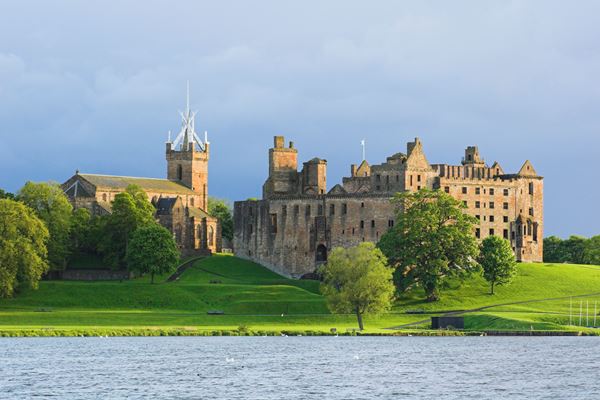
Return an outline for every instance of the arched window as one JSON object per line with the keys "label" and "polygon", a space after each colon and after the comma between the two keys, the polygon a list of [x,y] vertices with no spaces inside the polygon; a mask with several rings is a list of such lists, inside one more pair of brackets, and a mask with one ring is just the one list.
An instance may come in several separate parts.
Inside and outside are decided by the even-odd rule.
{"label": "arched window", "polygon": [[214,238],[214,228],[211,226],[209,226],[208,229],[208,245],[209,247],[213,246]]}
{"label": "arched window", "polygon": [[182,179],[182,165],[180,164],[178,164],[177,169],[177,179],[181,181]]}
{"label": "arched window", "polygon": [[317,263],[323,263],[327,262],[327,247],[322,244],[321,244],[317,247],[316,252],[316,256],[315,258]]}
{"label": "arched window", "polygon": [[197,240],[201,240],[203,235],[203,232],[202,225],[198,225],[197,228],[197,234],[196,238]]}
{"label": "arched window", "polygon": [[181,225],[177,225],[175,229],[175,240],[178,245],[181,245],[182,237],[183,230]]}

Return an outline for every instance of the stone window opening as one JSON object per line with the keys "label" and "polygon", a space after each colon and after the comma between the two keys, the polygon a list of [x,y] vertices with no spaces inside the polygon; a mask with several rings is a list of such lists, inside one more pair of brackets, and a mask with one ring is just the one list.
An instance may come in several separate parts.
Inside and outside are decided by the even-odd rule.
{"label": "stone window opening", "polygon": [[347,205],[348,204],[344,203],[342,205],[342,215],[346,215],[347,213]]}
{"label": "stone window opening", "polygon": [[462,187],[462,192],[463,194],[467,194],[467,187]]}
{"label": "stone window opening", "polygon": [[508,239],[508,229],[504,229],[503,232],[503,237],[504,239]]}
{"label": "stone window opening", "polygon": [[361,202],[361,208],[364,208],[365,206],[364,202]]}
{"label": "stone window opening", "polygon": [[489,230],[489,234],[490,236],[494,236],[495,234],[495,232],[493,228],[490,228]]}
{"label": "stone window opening", "polygon": [[508,216],[503,216],[503,221],[504,223],[508,223]]}
{"label": "stone window opening", "polygon": [[376,176],[376,181],[379,182],[381,181],[381,176],[382,175],[378,174]]}
{"label": "stone window opening", "polygon": [[102,196],[103,201],[106,202],[107,200],[107,195],[105,192]]}
{"label": "stone window opening", "polygon": [[208,246],[211,247],[214,245],[214,228],[211,226],[209,226],[208,231]]}
{"label": "stone window opening", "polygon": [[480,215],[475,215],[475,217],[477,220],[481,220],[481,219]]}
{"label": "stone window opening", "polygon": [[270,214],[270,229],[271,233],[277,233],[277,214],[273,213],[274,214]]}
{"label": "stone window opening", "polygon": [[480,236],[480,228],[476,228],[475,233],[476,238],[480,238],[481,234]]}
{"label": "stone window opening", "polygon": [[389,220],[388,221],[388,227],[391,228],[394,226],[394,221],[395,220],[391,219]]}
{"label": "stone window opening", "polygon": [[493,202],[489,202],[489,207],[490,209],[494,209],[495,207],[495,203]]}
{"label": "stone window opening", "polygon": [[444,189],[445,193],[449,193],[450,191],[450,190],[449,186],[445,186]]}
{"label": "stone window opening", "polygon": [[468,207],[468,204],[466,200],[463,200],[463,203],[464,207]]}
{"label": "stone window opening", "polygon": [[489,195],[492,196],[495,194],[494,188],[490,188],[489,191]]}
{"label": "stone window opening", "polygon": [[492,222],[494,222],[495,218],[494,215],[490,215],[489,217],[489,221]]}
{"label": "stone window opening", "polygon": [[193,207],[194,207],[194,199],[192,196],[190,199],[190,206]]}
{"label": "stone window opening", "polygon": [[396,182],[399,182],[399,175],[396,175]]}
{"label": "stone window opening", "polygon": [[311,206],[309,205],[306,206],[306,210],[305,212],[306,216],[310,217],[311,213]]}
{"label": "stone window opening", "polygon": [[329,213],[331,216],[335,215],[335,206],[336,205],[332,204],[331,203]]}
{"label": "stone window opening", "polygon": [[509,204],[508,202],[504,202],[503,204],[503,208],[504,210],[508,210],[509,208]]}
{"label": "stone window opening", "polygon": [[534,216],[534,209],[535,208],[531,207],[529,209],[529,214],[530,216]]}
{"label": "stone window opening", "polygon": [[375,220],[371,220],[371,228],[375,228]]}
{"label": "stone window opening", "polygon": [[417,176],[417,182],[421,182],[421,176],[419,173]]}
{"label": "stone window opening", "polygon": [[478,195],[480,194],[480,188],[478,187],[476,188],[475,189],[475,194]]}
{"label": "stone window opening", "polygon": [[363,229],[364,229],[364,220],[361,220],[360,223],[360,228]]}
{"label": "stone window opening", "polygon": [[530,182],[529,185],[529,194],[532,195],[534,194],[534,186],[533,182]]}
{"label": "stone window opening", "polygon": [[179,164],[177,166],[177,180],[181,181],[182,179],[182,166],[183,165]]}
{"label": "stone window opening", "polygon": [[475,204],[475,208],[480,208],[481,204],[479,201],[476,201]]}
{"label": "stone window opening", "polygon": [[503,189],[503,194],[504,196],[508,196],[509,194],[509,190],[507,189]]}

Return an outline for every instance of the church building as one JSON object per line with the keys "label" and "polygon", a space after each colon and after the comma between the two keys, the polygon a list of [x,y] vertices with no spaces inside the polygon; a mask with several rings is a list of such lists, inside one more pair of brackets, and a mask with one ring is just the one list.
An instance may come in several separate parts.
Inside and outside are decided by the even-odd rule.
{"label": "church building", "polygon": [[62,184],[62,188],[75,208],[85,207],[94,215],[110,214],[112,202],[117,194],[125,191],[129,185],[137,185],[143,189],[156,209],[156,218],[159,223],[172,232],[178,246],[183,254],[202,254],[221,251],[221,229],[218,219],[208,214],[208,166],[210,147],[206,133],[203,141],[195,131],[195,113],[189,109],[189,89],[186,110],[182,115],[182,128],[175,140],[171,141],[170,133],[166,144],[167,178],[148,178],[82,173],[78,172]]}

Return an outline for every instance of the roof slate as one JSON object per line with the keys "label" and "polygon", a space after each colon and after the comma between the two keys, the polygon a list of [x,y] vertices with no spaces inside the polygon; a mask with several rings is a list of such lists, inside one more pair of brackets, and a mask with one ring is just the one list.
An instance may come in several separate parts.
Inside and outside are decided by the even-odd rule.
{"label": "roof slate", "polygon": [[164,179],[119,176],[88,174],[78,174],[83,178],[98,188],[105,189],[115,189],[124,190],[130,185],[137,185],[147,191],[192,195],[197,194],[187,187],[179,183]]}

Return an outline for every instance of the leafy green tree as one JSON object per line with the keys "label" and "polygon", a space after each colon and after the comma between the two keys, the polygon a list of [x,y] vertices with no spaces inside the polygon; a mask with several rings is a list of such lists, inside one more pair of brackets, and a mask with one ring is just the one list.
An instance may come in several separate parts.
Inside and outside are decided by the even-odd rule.
{"label": "leafy green tree", "polygon": [[0,189],[0,199],[14,199],[15,197],[13,193],[8,192],[4,191],[6,190]]}
{"label": "leafy green tree", "polygon": [[586,264],[600,265],[600,235],[596,235],[598,236],[594,236],[587,240],[586,245],[584,252],[584,260]]}
{"label": "leafy green tree", "polygon": [[52,270],[61,270],[65,268],[67,258],[69,254],[69,239],[71,223],[72,207],[64,193],[58,184],[52,183],[39,183],[27,182],[24,187],[20,189],[17,199],[33,209],[39,218],[43,220],[47,227],[50,235],[47,245],[49,263]]}
{"label": "leafy green tree", "polygon": [[489,236],[481,242],[481,249],[478,261],[482,268],[483,277],[490,283],[490,294],[494,295],[494,290],[495,286],[509,284],[516,274],[517,270],[515,256],[509,241],[497,236]]}
{"label": "leafy green tree", "polygon": [[48,270],[46,242],[49,238],[49,232],[43,221],[37,217],[34,211],[22,203],[7,199],[0,199],[0,297],[11,297],[21,284],[34,289],[38,287],[38,282]]}
{"label": "leafy green tree", "polygon": [[414,193],[405,192],[396,194],[392,201],[397,207],[395,226],[382,236],[378,245],[395,269],[394,277],[397,288],[401,291],[406,290],[416,284],[420,284],[424,288],[428,301],[435,301],[439,299],[439,287],[449,277],[463,279],[478,268],[476,260],[480,250],[474,235],[476,219],[464,213],[465,206],[458,200],[439,190],[432,191],[424,189]]}
{"label": "leafy green tree", "polygon": [[555,236],[550,236],[543,239],[543,258],[545,262],[553,263],[562,262],[564,257],[562,253],[562,239]]}
{"label": "leafy green tree", "polygon": [[129,185],[126,191],[116,195],[112,203],[112,210],[111,214],[98,220],[99,228],[101,229],[98,245],[98,250],[103,256],[105,262],[114,268],[121,268],[126,266],[125,259],[127,246],[133,232],[140,227],[157,224],[154,218],[154,213],[155,209],[149,201],[145,192],[135,185]]}
{"label": "leafy green tree", "polygon": [[154,278],[155,274],[169,273],[174,271],[179,260],[179,252],[175,241],[171,233],[163,227],[157,224],[153,224],[147,226],[141,227],[133,232],[131,239],[127,248],[126,259],[128,269],[142,274],[151,273],[151,283],[154,283]]}
{"label": "leafy green tree", "polygon": [[230,204],[223,200],[215,198],[209,197],[208,202],[208,213],[212,216],[218,218],[221,224],[222,236],[230,241],[233,239],[233,224],[232,213]]}
{"label": "leafy green tree", "polygon": [[320,269],[324,280],[320,291],[326,296],[329,308],[336,313],[347,313],[351,312],[356,315],[360,330],[364,330],[363,315],[368,314],[378,314],[388,310],[391,306],[395,289],[392,280],[393,270],[387,266],[387,261],[382,252],[369,242],[364,242],[355,247],[347,248],[336,248],[332,250],[327,263]]}
{"label": "leafy green tree", "polygon": [[91,214],[87,208],[79,208],[73,211],[71,220],[70,237],[71,252],[87,251],[90,241],[89,237],[91,229]]}
{"label": "leafy green tree", "polygon": [[561,262],[564,262],[578,264],[584,264],[585,260],[584,258],[586,246],[587,239],[584,237],[576,235],[571,235],[568,239],[563,241],[561,247]]}

